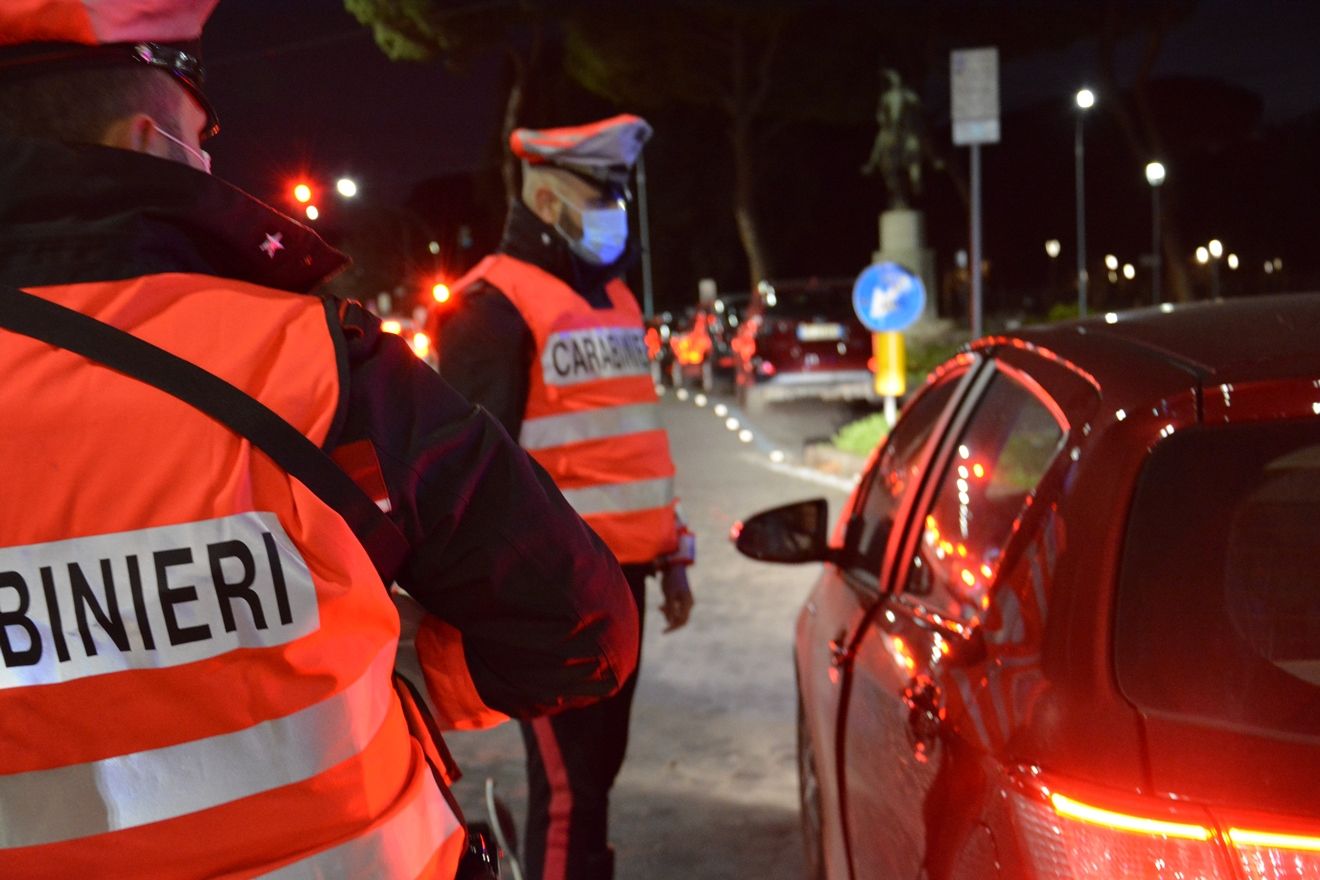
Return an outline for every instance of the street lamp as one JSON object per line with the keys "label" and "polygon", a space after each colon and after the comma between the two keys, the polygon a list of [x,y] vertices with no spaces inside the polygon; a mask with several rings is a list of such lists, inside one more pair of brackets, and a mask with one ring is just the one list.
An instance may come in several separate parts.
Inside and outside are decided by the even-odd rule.
{"label": "street lamp", "polygon": [[358,186],[353,179],[346,177],[342,177],[337,180],[336,185],[337,192],[344,198],[352,198],[356,196],[358,192]]}
{"label": "street lamp", "polygon": [[1045,242],[1045,251],[1048,257],[1052,259],[1056,258],[1060,255],[1061,249],[1061,242],[1057,239],[1050,239]]}
{"label": "street lamp", "polygon": [[1086,316],[1087,275],[1085,249],[1084,165],[1083,119],[1086,111],[1095,105],[1096,98],[1094,92],[1087,88],[1082,88],[1075,94],[1075,101],[1078,111],[1076,115],[1074,152],[1075,156],[1077,235],[1077,261],[1078,309],[1080,318]]}
{"label": "street lamp", "polygon": [[1152,290],[1153,302],[1157,304],[1161,303],[1162,262],[1161,243],[1161,225],[1159,191],[1166,177],[1166,167],[1159,161],[1152,161],[1145,166],[1145,174],[1152,193]]}

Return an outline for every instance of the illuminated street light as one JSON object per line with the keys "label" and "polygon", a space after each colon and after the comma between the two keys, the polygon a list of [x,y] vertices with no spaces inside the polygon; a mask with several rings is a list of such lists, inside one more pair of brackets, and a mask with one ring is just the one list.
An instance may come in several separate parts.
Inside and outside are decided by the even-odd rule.
{"label": "illuminated street light", "polygon": [[1210,260],[1210,254],[1208,250],[1205,246],[1198,246],[1195,252],[1195,258],[1198,264],[1204,265]]}
{"label": "illuminated street light", "polygon": [[1129,280],[1133,280],[1136,274],[1135,267],[1132,263],[1125,263],[1122,268],[1122,272],[1125,279]]}
{"label": "illuminated street light", "polygon": [[449,300],[451,296],[451,291],[447,284],[439,282],[433,285],[432,291],[432,295],[435,302],[443,304]]}
{"label": "illuminated street light", "polygon": [[1236,253],[1230,253],[1227,257],[1226,261],[1227,265],[1230,270],[1235,270],[1239,268],[1240,262]]}
{"label": "illuminated street light", "polygon": [[1222,257],[1224,252],[1223,246],[1221,241],[1217,239],[1212,239],[1207,245],[1209,253],[1213,258],[1218,259]]}
{"label": "illuminated street light", "polygon": [[352,198],[356,196],[358,192],[358,186],[355,181],[347,177],[340,177],[336,183],[336,189],[339,194],[345,198]]}
{"label": "illuminated street light", "polygon": [[1267,274],[1272,274],[1274,270],[1274,266],[1272,261],[1267,260],[1264,264],[1264,272]]}
{"label": "illuminated street light", "polygon": [[1094,106],[1096,99],[1094,92],[1087,88],[1082,88],[1075,94],[1075,102],[1079,111],[1076,115],[1074,151],[1075,155],[1075,179],[1076,201],[1078,310],[1081,317],[1086,317],[1087,272],[1086,265],[1085,232],[1083,119],[1087,110]]}
{"label": "illuminated street light", "polygon": [[314,205],[307,205],[305,212],[308,219],[315,222],[319,217],[319,209]]}
{"label": "illuminated street light", "polygon": [[1119,262],[1116,256],[1112,254],[1107,254],[1104,258],[1104,263],[1107,269],[1113,271],[1117,270],[1119,266]]}
{"label": "illuminated street light", "polygon": [[1050,239],[1045,242],[1044,247],[1048,257],[1052,259],[1057,258],[1061,252],[1061,242],[1057,239]]}
{"label": "illuminated street light", "polygon": [[311,200],[312,194],[310,186],[305,183],[297,183],[293,189],[293,194],[296,201],[305,204]]}
{"label": "illuminated street light", "polygon": [[1159,191],[1166,178],[1166,168],[1159,160],[1147,163],[1145,170],[1146,179],[1151,188],[1152,202],[1152,299],[1155,304],[1159,304],[1162,298],[1161,292],[1162,274],[1161,221]]}

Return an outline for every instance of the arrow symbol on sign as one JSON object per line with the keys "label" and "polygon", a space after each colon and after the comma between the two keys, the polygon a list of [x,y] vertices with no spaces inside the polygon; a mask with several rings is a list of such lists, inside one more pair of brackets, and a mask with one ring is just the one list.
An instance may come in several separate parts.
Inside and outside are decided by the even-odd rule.
{"label": "arrow symbol on sign", "polygon": [[882,319],[897,310],[899,299],[911,289],[912,283],[908,277],[902,275],[887,287],[877,287],[871,301],[870,318]]}

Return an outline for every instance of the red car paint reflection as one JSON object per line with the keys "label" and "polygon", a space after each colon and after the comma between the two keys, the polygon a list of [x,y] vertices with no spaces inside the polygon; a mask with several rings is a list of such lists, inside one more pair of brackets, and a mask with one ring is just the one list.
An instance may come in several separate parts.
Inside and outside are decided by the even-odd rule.
{"label": "red car paint reflection", "polygon": [[1155,309],[984,339],[931,375],[869,465],[827,544],[797,535],[775,544],[792,519],[774,511],[746,519],[735,538],[745,553],[779,561],[824,560],[821,575],[798,620],[796,638],[803,821],[811,878],[1320,878],[1320,578],[1314,561],[1320,530],[1320,295],[1298,295]]}

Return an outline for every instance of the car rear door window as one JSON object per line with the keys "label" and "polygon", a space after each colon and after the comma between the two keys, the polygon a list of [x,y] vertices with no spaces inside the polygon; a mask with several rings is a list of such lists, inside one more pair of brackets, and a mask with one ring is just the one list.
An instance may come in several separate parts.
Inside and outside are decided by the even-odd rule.
{"label": "car rear door window", "polygon": [[1316,562],[1320,539],[1320,424],[1307,422],[1205,427],[1182,431],[1157,446],[1140,477],[1127,529],[1118,590],[1115,638],[1117,674],[1122,691],[1141,708],[1272,732],[1315,735],[1320,714],[1320,568]]}
{"label": "car rear door window", "polygon": [[1021,515],[1063,443],[1066,429],[1044,400],[1044,392],[1030,388],[1008,372],[996,372],[955,444],[920,525],[916,546],[902,591],[932,612],[951,619],[970,622],[978,618],[1017,518]]}

